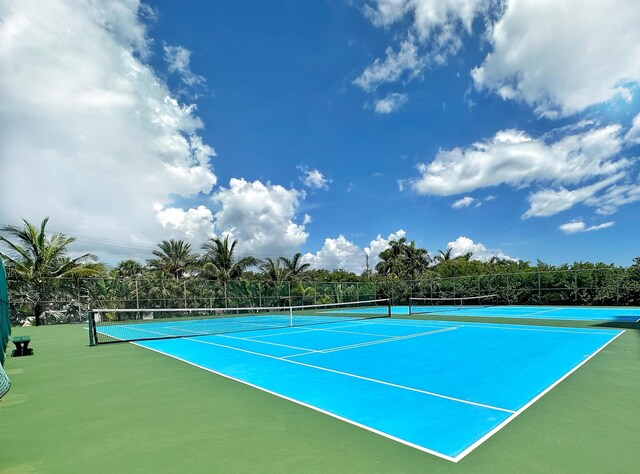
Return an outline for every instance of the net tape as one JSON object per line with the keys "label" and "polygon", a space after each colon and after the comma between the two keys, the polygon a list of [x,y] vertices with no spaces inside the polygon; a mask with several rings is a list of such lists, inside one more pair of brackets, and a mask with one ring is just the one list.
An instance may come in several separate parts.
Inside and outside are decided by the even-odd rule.
{"label": "net tape", "polygon": [[489,295],[484,295],[460,297],[437,297],[439,298],[427,297],[423,298],[419,297],[411,297],[409,303],[409,314],[420,314],[439,313],[469,309],[488,307],[496,305],[497,301],[497,294],[491,294]]}

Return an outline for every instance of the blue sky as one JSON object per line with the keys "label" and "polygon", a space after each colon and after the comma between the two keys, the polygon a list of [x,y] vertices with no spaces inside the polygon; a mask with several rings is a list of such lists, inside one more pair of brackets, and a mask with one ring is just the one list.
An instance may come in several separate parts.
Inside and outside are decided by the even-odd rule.
{"label": "blue sky", "polygon": [[492,255],[553,263],[587,260],[629,265],[640,252],[638,244],[640,109],[639,90],[640,6],[636,1],[499,2],[487,0],[256,1],[244,2],[172,1],[100,3],[54,0],[39,8],[28,2],[10,2],[0,7],[0,38],[6,46],[0,60],[2,73],[0,118],[3,128],[0,222],[14,223],[23,217],[33,221],[50,214],[52,228],[78,236],[78,249],[93,251],[109,262],[128,257],[145,258],[156,241],[181,237],[197,246],[207,237],[227,232],[240,241],[241,251],[263,257],[303,252],[313,265],[361,270],[368,252],[373,263],[390,238],[404,235],[433,254],[450,246],[456,254],[471,250],[482,260]]}

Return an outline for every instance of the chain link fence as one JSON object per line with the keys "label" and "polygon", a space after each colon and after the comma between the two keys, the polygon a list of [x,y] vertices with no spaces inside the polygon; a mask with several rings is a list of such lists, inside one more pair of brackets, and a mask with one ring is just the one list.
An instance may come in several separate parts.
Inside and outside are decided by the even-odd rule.
{"label": "chain link fence", "polygon": [[375,277],[357,282],[320,282],[306,281],[284,282],[254,281],[231,281],[226,283],[196,278],[174,279],[151,274],[135,278],[58,279],[42,282],[45,292],[35,292],[32,286],[9,280],[9,287],[12,324],[22,324],[33,315],[36,295],[45,295],[44,301],[40,301],[43,311],[41,318],[44,324],[83,322],[88,307],[124,309],[268,307],[349,302],[387,298],[395,305],[407,305],[410,297],[457,297],[496,294],[499,305],[640,306],[640,268],[603,268],[598,269],[531,271],[516,273],[502,273],[407,281]]}

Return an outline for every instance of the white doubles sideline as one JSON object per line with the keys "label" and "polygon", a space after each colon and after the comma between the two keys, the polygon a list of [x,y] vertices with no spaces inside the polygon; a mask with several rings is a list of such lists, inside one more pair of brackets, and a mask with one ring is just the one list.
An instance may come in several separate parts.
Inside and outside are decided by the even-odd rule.
{"label": "white doubles sideline", "polygon": [[[509,417],[458,455],[454,457],[446,455],[437,451],[412,443],[376,429],[284,395],[200,365],[154,348],[147,348],[153,351],[163,354],[224,377],[228,378],[307,407],[409,446],[453,462],[459,461],[518,416],[534,403],[601,351],[625,331],[622,331],[587,357],[579,364],[556,381],[518,410],[511,410],[504,408],[492,406],[428,391],[327,368],[288,359],[284,357],[278,357],[223,344],[191,338],[184,339],[202,344],[208,344],[267,358],[351,377],[367,381],[453,401],[509,413]],[[391,337],[383,340],[341,347],[336,349],[347,349],[374,343],[387,343],[413,337],[424,336],[450,330],[458,329],[467,324],[477,328],[488,327],[495,329],[497,325],[485,323],[466,323],[454,327],[448,326],[440,330],[436,330],[405,336]],[[526,330],[543,332],[584,333],[586,331],[574,331],[556,328],[550,329],[537,327],[533,328],[506,326],[499,329],[512,330]],[[425,322],[414,320],[405,320],[401,323],[395,323],[391,320],[384,320],[385,324],[391,325],[430,326],[441,321],[431,321]],[[294,328],[301,332],[317,331],[338,332],[351,332],[341,330],[335,328]],[[340,328],[380,323],[380,320],[367,320],[341,325]],[[256,340],[257,336],[242,338],[227,335],[218,336],[277,345],[281,344]],[[277,334],[292,334],[288,331]],[[306,353],[322,352],[310,350]],[[443,320],[444,324],[452,324]]]}

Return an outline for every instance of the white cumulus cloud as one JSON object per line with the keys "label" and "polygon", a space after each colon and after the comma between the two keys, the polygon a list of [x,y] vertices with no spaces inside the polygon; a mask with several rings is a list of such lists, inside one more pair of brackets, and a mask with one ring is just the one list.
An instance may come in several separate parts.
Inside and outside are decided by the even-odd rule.
{"label": "white cumulus cloud", "polygon": [[455,209],[459,209],[468,207],[475,202],[477,202],[475,198],[468,196],[466,196],[462,198],[455,201],[455,202],[450,206]]}
{"label": "white cumulus cloud", "polygon": [[533,193],[528,196],[530,207],[523,216],[525,218],[534,217],[551,216],[568,209],[579,203],[584,202],[592,198],[601,190],[610,186],[625,177],[625,173],[619,173],[590,185],[571,190],[561,187],[557,190],[553,189],[544,189]]}
{"label": "white cumulus cloud", "polygon": [[188,240],[196,248],[200,246],[206,240],[213,236],[213,215],[211,211],[203,205],[186,210],[174,207],[166,208],[159,203],[154,207],[157,212],[157,218],[164,228],[170,231],[169,237]]}
{"label": "white cumulus cloud", "polygon": [[494,250],[488,249],[480,242],[476,243],[471,239],[464,236],[460,236],[455,241],[447,243],[447,248],[451,250],[451,255],[453,258],[464,255],[470,252],[472,253],[471,260],[489,261],[491,258],[495,257],[506,260],[518,260],[505,254],[500,250]]}
{"label": "white cumulus cloud", "polygon": [[376,101],[375,106],[375,113],[387,114],[392,112],[398,109],[404,105],[407,101],[407,94],[399,93],[390,93],[383,99]]}
{"label": "white cumulus cloud", "polygon": [[178,74],[181,80],[185,85],[190,87],[197,86],[203,86],[207,83],[203,76],[195,74],[191,69],[190,64],[191,52],[187,49],[183,47],[163,44],[164,58],[167,63],[169,72]]}
{"label": "white cumulus cloud", "polygon": [[633,118],[632,125],[627,134],[626,137],[627,140],[633,143],[640,143],[640,113]]}
{"label": "white cumulus cloud", "polygon": [[603,215],[609,215],[615,213],[619,207],[632,203],[640,201],[640,177],[638,177],[635,182],[629,182],[617,183],[609,187],[606,191],[599,195],[595,195],[590,197],[585,200],[585,204],[596,207],[596,213]]}
{"label": "white cumulus cloud", "polygon": [[[596,123],[583,121],[576,125],[554,130],[541,137],[535,138],[521,130],[502,130],[489,139],[475,143],[468,147],[439,151],[432,162],[419,164],[417,168],[422,176],[409,180],[412,189],[420,194],[439,195],[453,195],[504,184],[517,188],[538,184],[540,188],[528,195],[529,208],[522,217],[550,216],[570,208],[579,203],[595,207],[599,214],[612,214],[618,207],[640,200],[638,184],[631,181],[630,173],[635,161],[622,155],[629,145],[623,129],[618,123],[602,127]],[[452,207],[459,208],[471,205],[473,198],[464,197],[454,202]]]}
{"label": "white cumulus cloud", "polygon": [[310,188],[328,190],[331,180],[326,178],[323,173],[316,169],[310,169],[304,166],[298,166],[298,169],[303,172],[303,176],[300,177],[300,179],[304,185]]}
{"label": "white cumulus cloud", "polygon": [[[164,208],[172,208],[175,197],[210,193],[217,180],[209,166],[214,150],[197,135],[202,125],[194,106],[180,104],[172,96],[171,92],[150,66],[144,62],[149,42],[142,16],[150,10],[132,1],[88,2],[49,0],[45,2],[16,1],[0,3],[0,163],[2,171],[0,175],[0,222],[19,223],[21,217],[36,222],[48,214],[51,218],[51,228],[72,234],[100,237],[122,242],[158,242],[167,235],[161,221]],[[119,256],[139,251],[121,246],[110,251]],[[81,250],[105,251],[88,242]],[[160,211],[153,208],[156,203],[164,207]],[[195,211],[183,210],[189,216]]]}
{"label": "white cumulus cloud", "polygon": [[396,47],[389,46],[385,51],[385,59],[376,58],[353,83],[370,93],[382,84],[414,79],[427,67],[444,63],[449,56],[456,54],[462,45],[463,37],[471,32],[474,19],[486,13],[492,4],[498,3],[491,0],[374,0],[364,6],[364,14],[375,26],[387,29],[397,23],[411,25],[397,35],[401,39]]}
{"label": "white cumulus cloud", "polygon": [[589,232],[606,228],[612,227],[615,223],[614,221],[609,221],[601,224],[588,227],[583,221],[574,221],[558,226],[565,234],[572,234],[576,233]]}
{"label": "white cumulus cloud", "polygon": [[497,133],[491,139],[475,143],[467,148],[455,148],[451,150],[440,150],[432,162],[417,165],[422,177],[412,180],[412,188],[421,194],[450,195],[501,184],[520,186],[543,181],[552,181],[558,183],[577,183],[588,178],[613,174],[629,166],[630,160],[615,158],[623,146],[622,128],[618,125],[609,125],[566,136],[549,144],[544,138],[535,138],[521,130],[504,130]]}
{"label": "white cumulus cloud", "polygon": [[336,238],[326,238],[322,248],[315,253],[308,253],[303,256],[303,261],[310,263],[313,268],[322,268],[331,270],[336,269],[341,269],[360,274],[366,269],[367,259],[368,261],[369,269],[373,270],[378,262],[380,253],[388,248],[390,240],[397,240],[405,235],[405,230],[398,230],[397,232],[390,234],[386,239],[379,235],[371,241],[368,247],[362,248],[341,235]]}
{"label": "white cumulus cloud", "polygon": [[385,239],[379,234],[370,242],[369,246],[364,249],[365,253],[369,256],[369,268],[373,270],[379,261],[379,254],[388,248],[390,240],[396,241],[405,236],[406,232],[401,229],[388,235]]}
{"label": "white cumulus cloud", "polygon": [[230,179],[229,188],[220,188],[211,198],[220,209],[214,214],[216,234],[227,233],[238,240],[238,249],[241,253],[250,254],[258,257],[294,254],[307,240],[308,234],[305,230],[305,224],[310,222],[310,216],[304,215],[302,225],[294,221],[300,202],[305,196],[304,192],[269,183],[265,184],[259,181],[249,182],[243,179]]}
{"label": "white cumulus cloud", "polygon": [[636,0],[509,0],[504,3],[504,15],[487,31],[492,50],[481,65],[471,72],[477,87],[491,89],[505,99],[518,99],[534,107],[537,114],[548,117],[567,116],[581,111],[590,106],[603,103],[615,98],[630,100],[634,83],[640,83],[640,3]]}
{"label": "white cumulus cloud", "polygon": [[406,72],[409,78],[415,77],[424,67],[424,60],[419,56],[418,47],[411,36],[401,43],[399,51],[395,51],[389,46],[385,53],[386,56],[384,60],[378,58],[369,66],[363,72],[360,76],[353,81],[356,85],[369,92],[373,91],[381,84],[398,81]]}
{"label": "white cumulus cloud", "polygon": [[336,269],[340,269],[357,273],[361,273],[365,265],[365,259],[363,250],[357,245],[347,239],[342,234],[335,238],[326,238],[322,248],[315,253],[307,253],[302,256],[305,263],[310,263],[312,268],[319,268],[331,270]]}

